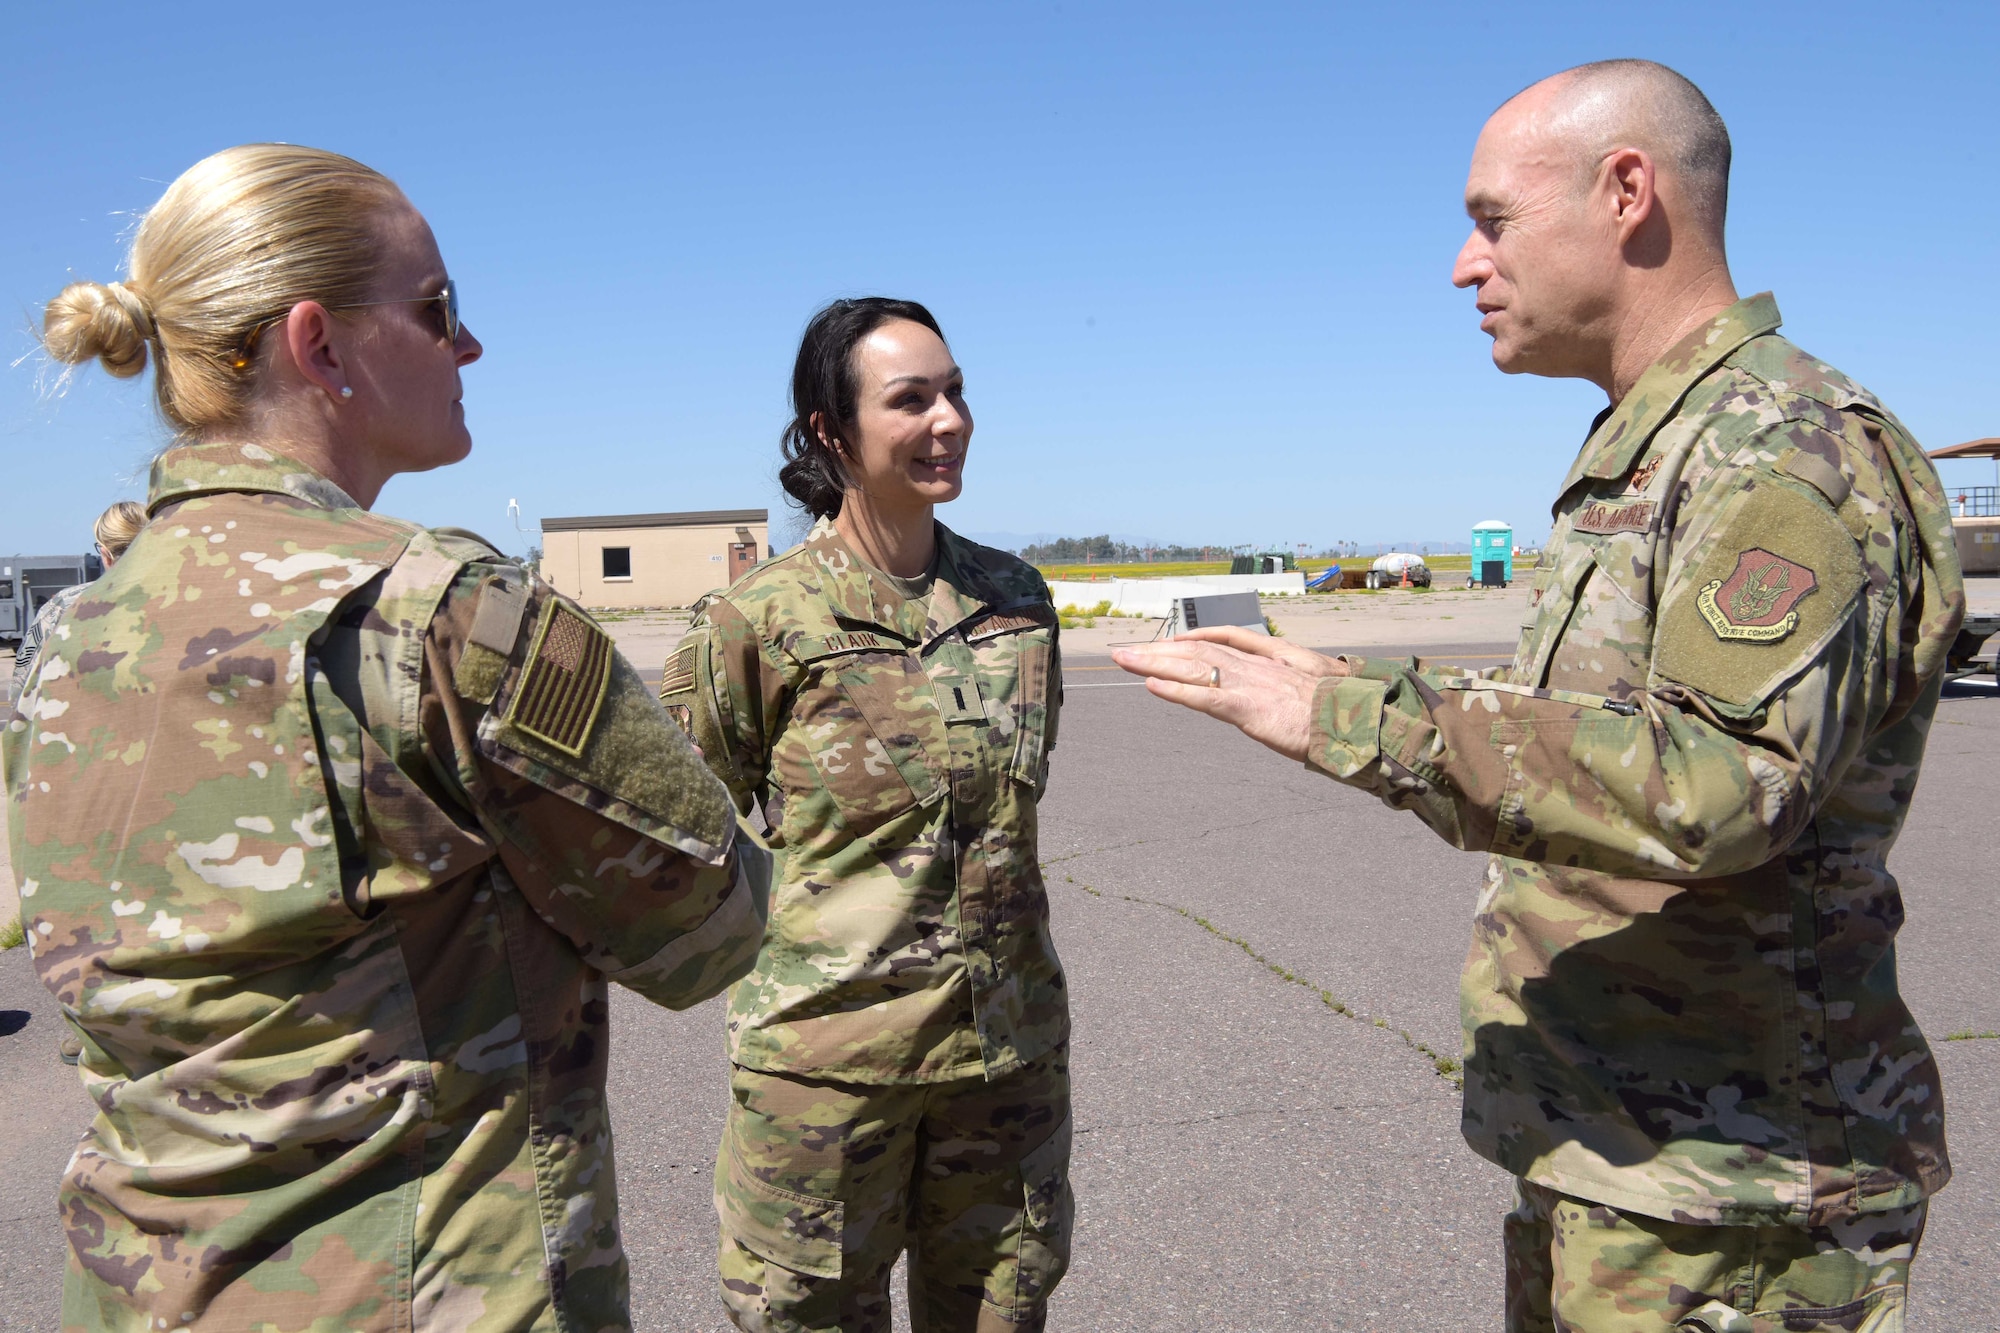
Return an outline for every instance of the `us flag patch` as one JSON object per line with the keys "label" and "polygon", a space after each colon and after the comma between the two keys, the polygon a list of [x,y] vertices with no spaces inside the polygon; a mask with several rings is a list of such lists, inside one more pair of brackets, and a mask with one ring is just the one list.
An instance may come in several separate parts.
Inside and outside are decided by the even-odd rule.
{"label": "us flag patch", "polygon": [[659,694],[662,699],[672,695],[686,692],[694,688],[696,682],[695,643],[687,643],[668,658],[664,668]]}
{"label": "us flag patch", "polygon": [[521,684],[510,707],[508,719],[513,726],[573,756],[580,756],[608,688],[613,648],[609,636],[579,611],[553,598],[547,603]]}

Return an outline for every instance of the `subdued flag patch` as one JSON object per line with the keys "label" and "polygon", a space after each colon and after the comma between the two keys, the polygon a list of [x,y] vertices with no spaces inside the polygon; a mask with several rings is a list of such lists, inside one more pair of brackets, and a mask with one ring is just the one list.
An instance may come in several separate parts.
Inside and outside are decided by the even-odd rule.
{"label": "subdued flag patch", "polygon": [[678,649],[666,660],[659,693],[661,698],[686,692],[694,687],[696,679],[696,667],[695,658],[697,645],[691,642]]}
{"label": "subdued flag patch", "polygon": [[613,645],[608,635],[585,616],[561,600],[548,600],[522,682],[509,709],[510,724],[566,753],[580,756],[609,685]]}
{"label": "subdued flag patch", "polygon": [[1730,641],[1766,643],[1778,641],[1792,632],[1799,620],[1795,605],[1819,586],[1812,569],[1760,548],[1752,548],[1740,554],[1733,572],[1725,579],[1712,581],[1702,587],[1697,600],[1700,612],[1718,638]]}

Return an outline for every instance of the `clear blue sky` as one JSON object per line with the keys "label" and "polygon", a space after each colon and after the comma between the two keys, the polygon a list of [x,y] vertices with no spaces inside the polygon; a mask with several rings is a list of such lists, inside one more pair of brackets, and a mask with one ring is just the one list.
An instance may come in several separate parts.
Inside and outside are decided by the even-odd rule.
{"label": "clear blue sky", "polygon": [[[1931,447],[2000,432],[2000,346],[1991,269],[2000,227],[2000,6],[1980,5],[1196,5],[1160,4],[327,6],[30,5],[10,12],[0,59],[0,309],[0,421],[0,551],[75,551],[98,509],[141,488],[145,463],[163,440],[145,389],[88,371],[59,399],[46,394],[30,334],[42,305],[70,276],[116,277],[130,218],[198,157],[238,141],[279,139],[336,148],[388,172],[431,219],[488,355],[466,373],[474,456],[449,470],[390,484],[385,511],[475,529],[519,551],[505,502],[539,516],[770,505],[789,364],[804,319],[825,298],[880,291],[930,303],[967,371],[977,430],[966,495],[943,516],[963,532],[1136,534],[1174,541],[1456,540],[1491,516],[1534,536],[1601,394],[1588,384],[1501,377],[1449,268],[1463,236],[1462,173],[1482,118],[1525,83],[1582,60],[1635,54],[1669,62],[1702,84],[1729,123],[1737,147],[1729,242],[1740,289],[1776,289],[1791,337],[1876,390]],[[1955,465],[1947,483],[1991,483],[1984,463]]]}

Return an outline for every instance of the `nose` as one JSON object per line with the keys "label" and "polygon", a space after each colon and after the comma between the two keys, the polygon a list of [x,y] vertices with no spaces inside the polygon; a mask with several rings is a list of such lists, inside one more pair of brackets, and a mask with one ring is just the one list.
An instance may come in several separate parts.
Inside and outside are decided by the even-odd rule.
{"label": "nose", "polygon": [[941,395],[937,401],[937,409],[933,414],[931,427],[934,438],[946,439],[956,436],[962,443],[972,430],[972,417],[969,409],[961,400],[955,403],[950,396]]}
{"label": "nose", "polygon": [[1475,226],[1456,257],[1451,278],[1454,287],[1461,288],[1471,287],[1483,282],[1492,276],[1493,270],[1488,243],[1479,229]]}
{"label": "nose", "polygon": [[471,332],[468,326],[461,324],[458,333],[458,337],[454,345],[455,365],[462,367],[480,359],[483,355],[483,345]]}

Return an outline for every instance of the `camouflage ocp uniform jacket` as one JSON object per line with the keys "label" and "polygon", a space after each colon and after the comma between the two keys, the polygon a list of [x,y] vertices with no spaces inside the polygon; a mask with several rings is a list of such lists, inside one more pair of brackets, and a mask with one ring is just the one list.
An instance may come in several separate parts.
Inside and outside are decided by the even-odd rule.
{"label": "camouflage ocp uniform jacket", "polygon": [[1897,988],[1893,942],[1904,908],[1885,861],[1908,808],[1965,595],[1936,472],[1899,422],[1865,391],[1776,335],[1777,306],[1764,294],[1744,300],[1687,336],[1597,421],[1566,482],[1514,664],[1490,679],[1380,660],[1319,687],[1308,763],[1416,813],[1457,847],[1492,851],[1461,988],[1467,1061],[1463,1129],[1473,1148],[1514,1173],[1564,1193],[1657,1217],[1712,1224],[1797,1223],[1914,1204],[1949,1178],[1937,1067]]}
{"label": "camouflage ocp uniform jacket", "polygon": [[769,858],[736,824],[725,794],[605,635],[578,610],[476,540],[368,514],[328,481],[256,445],[214,444],[170,451],[154,467],[149,524],[117,565],[87,589],[47,642],[31,688],[4,726],[15,860],[35,967],[84,1042],[79,1074],[99,1110],[65,1174],[58,1207],[70,1247],[65,1327],[383,1330],[628,1327],[605,1083],[607,977],[675,1008],[714,995],[749,967],[762,936]]}
{"label": "camouflage ocp uniform jacket", "polygon": [[728,1023],[733,1061],[743,1067],[861,1083],[931,1082],[982,1074],[995,1079],[1054,1048],[1068,1037],[1066,986],[1054,949],[1037,853],[1036,811],[1055,737],[1061,690],[1055,617],[1041,575],[1013,556],[965,541],[940,525],[938,569],[928,599],[906,600],[856,558],[831,521],[821,519],[805,542],[709,598],[666,667],[661,697],[682,716],[744,814],[761,805],[778,867],[768,936],[754,971],[733,989]]}

